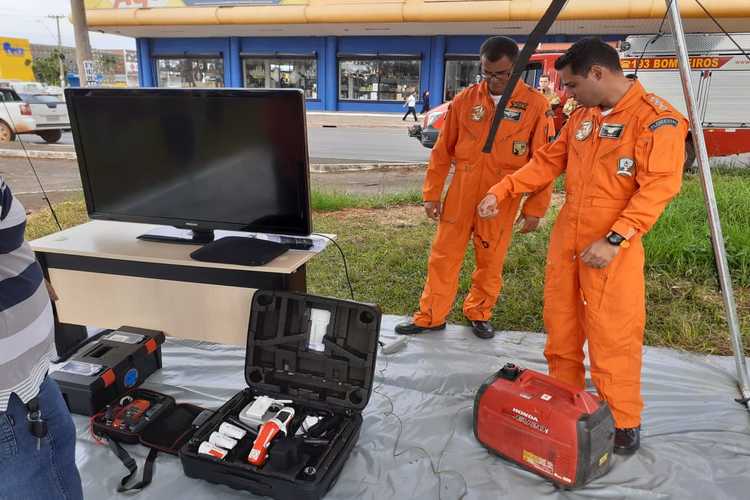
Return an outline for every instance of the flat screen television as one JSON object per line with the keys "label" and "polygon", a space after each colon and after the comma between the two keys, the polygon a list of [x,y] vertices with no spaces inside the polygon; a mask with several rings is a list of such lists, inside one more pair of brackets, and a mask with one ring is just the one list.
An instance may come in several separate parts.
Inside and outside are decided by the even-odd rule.
{"label": "flat screen television", "polygon": [[291,89],[131,89],[71,88],[65,90],[88,213],[94,219],[147,223],[192,230],[192,242],[210,242],[216,229],[260,233],[308,235],[312,232],[310,211],[309,172],[304,96],[302,91]]}

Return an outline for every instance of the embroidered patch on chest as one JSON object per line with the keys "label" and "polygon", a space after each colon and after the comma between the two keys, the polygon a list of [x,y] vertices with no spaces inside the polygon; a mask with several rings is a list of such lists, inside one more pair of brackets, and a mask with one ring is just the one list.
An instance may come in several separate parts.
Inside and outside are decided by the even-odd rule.
{"label": "embroidered patch on chest", "polygon": [[475,106],[471,109],[471,114],[470,116],[472,121],[476,121],[476,122],[480,121],[484,118],[485,114],[485,109],[483,105],[480,104]]}
{"label": "embroidered patch on chest", "polygon": [[525,102],[519,101],[512,101],[511,103],[511,107],[514,108],[522,110],[526,110],[528,106],[529,105]]}
{"label": "embroidered patch on chest", "polygon": [[617,139],[621,137],[624,128],[624,124],[602,124],[599,133],[599,138],[606,138]]}
{"label": "embroidered patch on chest", "polygon": [[617,174],[619,176],[625,176],[632,177],[635,164],[633,159],[625,157],[618,159]]}
{"label": "embroidered patch on chest", "polygon": [[526,154],[528,147],[526,142],[520,141],[513,141],[512,148],[513,155],[520,156],[522,156]]}
{"label": "embroidered patch on chest", "polygon": [[593,121],[587,120],[582,122],[576,132],[575,136],[578,141],[583,141],[588,138],[591,133],[593,129]]}
{"label": "embroidered patch on chest", "polygon": [[521,120],[522,113],[521,111],[517,111],[506,109],[504,111],[504,119],[517,122]]}
{"label": "embroidered patch on chest", "polygon": [[658,120],[649,125],[649,130],[654,131],[663,126],[668,126],[677,127],[679,121],[673,118],[663,118]]}

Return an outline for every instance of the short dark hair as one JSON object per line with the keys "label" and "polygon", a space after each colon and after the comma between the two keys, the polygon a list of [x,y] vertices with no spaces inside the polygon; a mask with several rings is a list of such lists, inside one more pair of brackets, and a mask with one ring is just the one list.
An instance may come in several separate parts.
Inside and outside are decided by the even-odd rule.
{"label": "short dark hair", "polygon": [[593,65],[598,65],[616,72],[622,72],[619,56],[615,49],[598,38],[588,37],[577,41],[561,56],[555,62],[554,66],[557,71],[569,66],[572,73],[579,76],[586,76]]}
{"label": "short dark hair", "polygon": [[493,36],[484,41],[480,48],[480,56],[491,62],[497,61],[504,57],[506,57],[515,62],[518,56],[519,50],[517,43],[511,38],[503,36]]}

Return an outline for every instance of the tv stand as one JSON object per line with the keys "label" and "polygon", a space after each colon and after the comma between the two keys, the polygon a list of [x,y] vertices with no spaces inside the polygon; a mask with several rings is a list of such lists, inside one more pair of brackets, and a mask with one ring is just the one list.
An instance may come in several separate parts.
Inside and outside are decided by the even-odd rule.
{"label": "tv stand", "polygon": [[[158,227],[150,225],[110,221],[95,220],[41,238],[30,243],[45,273],[60,299],[53,304],[58,349],[60,354],[71,352],[87,337],[85,326],[109,328],[127,325],[164,331],[165,335],[237,345],[247,345],[248,321],[253,294],[256,289],[306,292],[306,263],[317,255],[314,251],[286,252],[264,266],[253,266],[196,261],[189,256],[199,245],[175,244],[158,244],[141,240],[137,237]],[[225,231],[216,231],[219,242]]]}
{"label": "tv stand", "polygon": [[197,230],[183,229],[166,226],[159,226],[137,237],[139,239],[147,241],[151,241],[197,245],[205,244],[214,241],[215,235],[213,230]]}

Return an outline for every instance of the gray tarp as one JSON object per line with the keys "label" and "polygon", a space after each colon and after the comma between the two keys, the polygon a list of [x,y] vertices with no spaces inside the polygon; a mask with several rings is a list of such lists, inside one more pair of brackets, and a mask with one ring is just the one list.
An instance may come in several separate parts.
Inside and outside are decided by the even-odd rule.
{"label": "gray tarp", "polygon": [[[736,396],[733,358],[695,355],[661,348],[645,348],[643,375],[643,392],[646,404],[643,421],[643,440],[640,452],[628,458],[617,457],[612,472],[579,491],[560,491],[540,478],[487,453],[473,438],[471,409],[475,392],[483,380],[509,360],[544,372],[543,334],[504,332],[491,341],[476,339],[467,327],[452,326],[446,331],[412,339],[403,351],[389,356],[379,355],[374,392],[365,411],[361,436],[328,499],[456,499],[465,494],[466,499],[591,498],[702,499],[750,499],[750,413],[734,401]],[[163,369],[150,377],[144,386],[171,395],[180,401],[215,409],[245,386],[243,375],[245,348],[169,339],[163,347]],[[77,458],[87,499],[126,498],[114,492],[125,469],[107,447],[95,444],[89,434],[87,417],[75,416],[78,431]],[[136,496],[141,499],[165,499],[254,498],[251,494],[185,477],[178,458],[160,453],[152,485]],[[401,318],[383,317],[382,339],[393,338],[393,325]],[[148,451],[142,446],[125,446],[141,465]]]}

